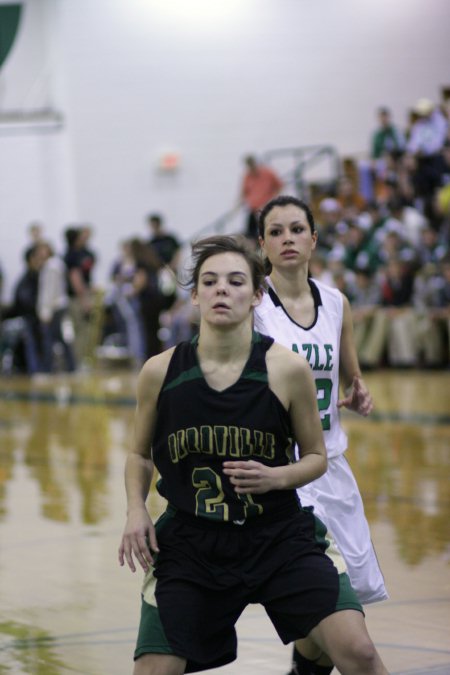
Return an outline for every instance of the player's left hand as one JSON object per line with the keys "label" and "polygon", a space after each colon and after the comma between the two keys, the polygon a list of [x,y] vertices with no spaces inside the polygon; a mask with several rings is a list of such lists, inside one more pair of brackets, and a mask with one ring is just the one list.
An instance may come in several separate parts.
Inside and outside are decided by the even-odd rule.
{"label": "player's left hand", "polygon": [[279,470],[283,467],[270,467],[253,460],[247,461],[226,461],[222,464],[225,475],[229,476],[231,482],[234,487],[236,493],[245,494],[263,494],[273,489],[277,489],[279,482]]}
{"label": "player's left hand", "polygon": [[348,395],[338,401],[337,406],[338,408],[345,407],[363,416],[369,415],[373,409],[373,402],[372,397],[361,376],[354,376]]}

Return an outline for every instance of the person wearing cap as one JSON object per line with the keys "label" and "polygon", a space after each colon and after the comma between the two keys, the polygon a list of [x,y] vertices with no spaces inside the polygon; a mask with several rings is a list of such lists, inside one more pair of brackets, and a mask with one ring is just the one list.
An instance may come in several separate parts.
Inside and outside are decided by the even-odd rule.
{"label": "person wearing cap", "polygon": [[415,104],[413,111],[418,119],[413,123],[407,145],[407,152],[413,155],[421,157],[431,157],[437,155],[441,150],[445,142],[448,129],[448,123],[445,117],[439,108],[434,105],[432,101],[426,98],[421,98]]}
{"label": "person wearing cap", "polygon": [[406,148],[408,155],[409,165],[412,171],[412,178],[415,192],[422,201],[422,209],[425,215],[433,216],[433,194],[440,184],[440,153],[444,145],[448,131],[448,122],[439,107],[435,106],[431,100],[422,97],[416,103],[413,110],[417,118],[412,126]]}

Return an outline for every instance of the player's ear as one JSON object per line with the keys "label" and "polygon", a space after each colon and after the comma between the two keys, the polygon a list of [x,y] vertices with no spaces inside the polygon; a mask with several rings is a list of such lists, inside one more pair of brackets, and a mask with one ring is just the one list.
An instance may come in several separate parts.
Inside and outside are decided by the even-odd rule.
{"label": "player's ear", "polygon": [[258,306],[261,303],[263,295],[263,290],[264,289],[260,288],[255,291],[253,299],[251,306],[254,307]]}
{"label": "player's ear", "polygon": [[198,306],[199,304],[198,300],[198,296],[197,292],[195,288],[194,287],[191,291],[191,302],[194,306]]}

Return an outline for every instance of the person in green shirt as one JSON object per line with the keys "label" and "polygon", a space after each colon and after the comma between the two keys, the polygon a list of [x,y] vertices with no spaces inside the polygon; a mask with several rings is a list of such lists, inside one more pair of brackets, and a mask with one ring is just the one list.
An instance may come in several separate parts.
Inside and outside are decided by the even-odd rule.
{"label": "person in green shirt", "polygon": [[379,125],[372,135],[371,152],[371,157],[375,160],[382,159],[386,154],[394,152],[400,152],[404,150],[405,142],[403,135],[392,122],[390,109],[384,107],[378,108],[378,117]]}

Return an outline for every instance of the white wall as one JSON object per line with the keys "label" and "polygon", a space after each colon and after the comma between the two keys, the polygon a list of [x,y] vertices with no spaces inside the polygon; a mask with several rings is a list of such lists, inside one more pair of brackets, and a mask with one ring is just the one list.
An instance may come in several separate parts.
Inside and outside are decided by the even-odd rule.
{"label": "white wall", "polygon": [[[35,217],[44,220],[49,237],[59,246],[64,225],[75,219],[92,222],[96,233],[93,243],[100,256],[96,279],[103,284],[120,239],[132,234],[145,234],[144,215],[153,209],[165,213],[168,225],[184,239],[229,208],[236,198],[244,153],[259,153],[272,148],[331,142],[342,154],[365,152],[375,120],[374,110],[382,103],[390,106],[398,123],[404,125],[409,107],[422,95],[438,100],[441,85],[449,85],[450,42],[448,36],[450,5],[446,0],[207,0],[27,0],[19,41],[0,74],[0,108],[12,108],[28,100],[37,106],[49,103],[65,113],[66,128],[56,133],[29,137],[0,135],[0,194],[1,258],[9,286],[18,273],[26,226]],[[180,152],[181,168],[175,175],[162,175],[157,169],[158,158],[166,149]]]}

